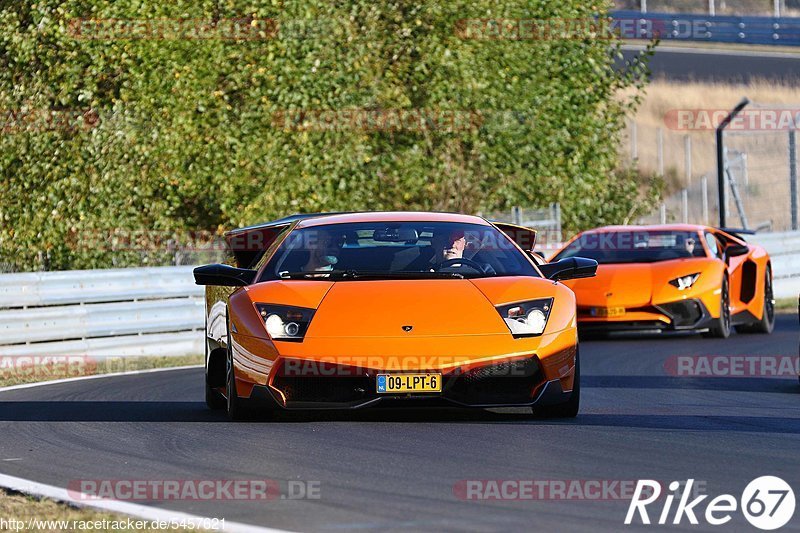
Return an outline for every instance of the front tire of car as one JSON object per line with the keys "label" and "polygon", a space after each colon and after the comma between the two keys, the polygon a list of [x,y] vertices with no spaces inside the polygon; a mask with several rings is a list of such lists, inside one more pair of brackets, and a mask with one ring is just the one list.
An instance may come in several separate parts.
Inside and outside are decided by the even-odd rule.
{"label": "front tire of car", "polygon": [[708,337],[721,338],[728,338],[731,332],[731,319],[730,308],[729,285],[727,277],[725,277],[722,282],[720,298],[721,298],[720,307],[720,315],[709,328],[708,332],[704,335]]}
{"label": "front tire of car", "polygon": [[774,329],[775,321],[775,311],[774,296],[772,284],[772,276],[771,269],[767,267],[764,283],[764,300],[762,318],[757,322],[751,324],[736,326],[736,331],[742,333],[754,333],[771,334]]}
{"label": "front tire of car", "polygon": [[580,398],[580,365],[579,352],[576,346],[575,365],[573,387],[569,400],[561,404],[546,406],[532,406],[533,415],[538,418],[575,418],[579,412]]}

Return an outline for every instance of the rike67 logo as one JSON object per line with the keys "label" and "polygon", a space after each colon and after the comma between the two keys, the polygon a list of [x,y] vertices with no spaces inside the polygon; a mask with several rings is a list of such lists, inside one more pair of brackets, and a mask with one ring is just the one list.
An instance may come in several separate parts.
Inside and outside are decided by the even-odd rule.
{"label": "rike67 logo", "polygon": [[[661,525],[667,524],[672,514],[671,524],[679,525],[685,517],[690,524],[698,525],[698,515],[711,525],[722,525],[728,523],[739,508],[751,525],[762,530],[775,530],[787,524],[794,514],[796,502],[793,490],[783,479],[773,476],[762,476],[751,481],[745,488],[739,500],[731,494],[723,494],[715,497],[706,503],[704,513],[701,505],[709,495],[700,495],[690,501],[694,479],[688,479],[685,484],[677,481],[671,482],[668,487],[671,492],[662,499],[661,483],[654,480],[638,480],[624,523],[630,525],[637,513],[642,524],[651,524],[648,506],[658,501],[658,504],[651,506],[650,511],[658,511],[658,506],[663,502],[660,512],[654,519]],[[672,508],[677,496],[678,502],[673,512]],[[682,486],[684,491],[677,493]]]}

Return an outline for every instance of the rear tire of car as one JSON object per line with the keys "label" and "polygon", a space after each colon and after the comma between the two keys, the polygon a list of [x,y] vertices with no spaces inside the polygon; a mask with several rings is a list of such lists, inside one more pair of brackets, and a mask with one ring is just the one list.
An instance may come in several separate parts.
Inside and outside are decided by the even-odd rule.
{"label": "rear tire of car", "polygon": [[212,410],[218,410],[225,409],[227,405],[225,397],[217,390],[210,387],[206,381],[205,388],[205,401],[208,408]]}
{"label": "rear tire of car", "polygon": [[569,400],[561,404],[546,406],[532,406],[533,415],[538,418],[575,418],[579,412],[580,398],[580,367],[579,352],[576,346],[575,369],[573,388]]}
{"label": "rear tire of car", "polygon": [[252,413],[247,404],[247,400],[239,397],[236,390],[235,379],[235,369],[234,371],[232,352],[229,341],[227,353],[226,374],[226,403],[227,413],[230,419],[234,421],[246,420],[250,418]]}
{"label": "rear tire of car", "polygon": [[718,338],[728,338],[731,332],[731,319],[730,308],[729,285],[727,277],[725,277],[722,282],[720,300],[720,315],[709,328],[708,332],[703,336]]}
{"label": "rear tire of car", "polygon": [[766,272],[764,283],[764,306],[761,320],[750,324],[735,326],[736,331],[740,333],[755,333],[770,334],[774,330],[775,320],[775,311],[771,269],[769,267]]}
{"label": "rear tire of car", "polygon": [[[225,409],[227,405],[227,402],[223,394],[215,387],[210,384],[210,378],[209,373],[215,371],[211,366],[218,366],[219,360],[219,350],[212,352],[210,356],[206,345],[206,358],[205,381],[205,401],[208,408],[212,410],[218,410]],[[215,360],[210,359],[213,355]]]}

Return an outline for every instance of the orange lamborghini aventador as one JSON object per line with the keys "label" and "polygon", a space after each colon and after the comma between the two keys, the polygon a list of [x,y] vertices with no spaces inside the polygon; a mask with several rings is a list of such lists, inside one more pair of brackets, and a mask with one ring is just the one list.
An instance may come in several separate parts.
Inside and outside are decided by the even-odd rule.
{"label": "orange lamborghini aventador", "polygon": [[[195,268],[195,283],[207,285],[206,370],[206,399],[210,408],[225,408],[234,420],[256,409],[265,412],[281,409],[354,408],[377,405],[440,406],[529,406],[540,415],[573,417],[579,407],[579,362],[574,293],[558,280],[595,275],[596,261],[575,257],[538,267],[531,254],[535,232],[515,226],[491,223],[479,217],[455,214],[390,212],[299,215],[230,232],[226,236],[232,254],[226,263]],[[530,238],[519,238],[527,230]]]}
{"label": "orange lamborghini aventador", "polygon": [[656,225],[604,227],[578,234],[552,258],[555,262],[574,256],[593,258],[599,263],[596,277],[590,280],[579,280],[566,283],[575,291],[578,308],[578,319],[581,330],[594,333],[615,330],[702,330],[709,336],[727,338],[733,326],[737,332],[772,333],[775,317],[770,258],[763,248],[746,242],[742,236],[734,231],[694,225]]}

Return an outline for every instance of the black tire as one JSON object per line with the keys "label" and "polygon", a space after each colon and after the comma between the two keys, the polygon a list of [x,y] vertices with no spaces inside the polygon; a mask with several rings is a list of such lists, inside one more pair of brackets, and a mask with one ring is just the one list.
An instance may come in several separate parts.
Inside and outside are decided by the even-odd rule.
{"label": "black tire", "polygon": [[551,418],[575,418],[579,412],[580,398],[580,364],[578,348],[576,346],[575,374],[572,392],[568,401],[557,405],[541,406],[533,406],[532,410],[534,417]]}
{"label": "black tire", "polygon": [[764,309],[761,320],[750,324],[736,326],[736,331],[742,333],[754,333],[771,334],[774,329],[775,323],[775,311],[772,274],[770,268],[767,268],[764,284]]}
{"label": "black tire", "polygon": [[234,370],[232,352],[229,341],[227,353],[226,366],[226,407],[229,418],[234,421],[248,420],[251,416],[251,411],[247,404],[247,400],[239,397],[236,391]]}
{"label": "black tire", "polygon": [[209,384],[209,367],[211,363],[208,347],[208,341],[206,341],[205,370],[205,401],[208,408],[212,410],[218,410],[225,409],[227,404],[225,397],[217,390]]}
{"label": "black tire", "polygon": [[219,410],[227,408],[227,402],[224,396],[217,390],[210,387],[206,381],[205,388],[205,401],[208,408],[212,410]]}
{"label": "black tire", "polygon": [[721,306],[720,317],[714,320],[713,324],[709,327],[709,331],[703,335],[708,337],[721,338],[728,338],[731,332],[731,319],[730,308],[729,285],[727,277],[724,277],[721,288]]}

